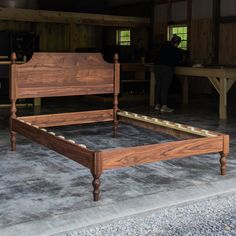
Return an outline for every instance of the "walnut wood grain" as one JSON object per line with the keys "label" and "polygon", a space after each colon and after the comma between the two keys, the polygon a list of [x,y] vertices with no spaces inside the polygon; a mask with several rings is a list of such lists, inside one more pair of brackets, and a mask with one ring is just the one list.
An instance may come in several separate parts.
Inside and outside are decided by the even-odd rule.
{"label": "walnut wood grain", "polygon": [[137,165],[140,164],[154,162],[164,160],[168,160],[176,158],[180,158],[195,155],[205,154],[210,153],[221,152],[223,148],[223,136],[211,138],[202,138],[171,142],[141,146],[126,148],[106,150],[102,151],[101,155],[103,159],[103,168],[106,169],[117,168]]}
{"label": "walnut wood grain", "polygon": [[18,120],[13,118],[12,121],[12,130],[42,145],[60,153],[73,160],[90,169],[92,169],[93,164],[94,152],[91,151],[87,149],[81,147],[76,144],[71,143],[56,136],[54,136],[50,134],[32,126],[24,123]]}
{"label": "walnut wood grain", "polygon": [[68,96],[79,95],[100,94],[113,93],[114,83],[114,71],[117,68],[111,63],[105,62],[100,53],[34,53],[34,54],[30,61],[24,64],[18,65],[15,64],[11,66],[12,74],[16,89],[15,93],[17,98],[49,97],[56,96]]}
{"label": "walnut wood grain", "polygon": [[89,111],[81,112],[61,113],[57,114],[41,115],[30,116],[18,117],[21,119],[34,125],[37,125],[41,127],[66,126],[65,125],[92,123],[97,122],[112,121],[113,119],[113,110],[111,109],[109,110],[101,110]]}

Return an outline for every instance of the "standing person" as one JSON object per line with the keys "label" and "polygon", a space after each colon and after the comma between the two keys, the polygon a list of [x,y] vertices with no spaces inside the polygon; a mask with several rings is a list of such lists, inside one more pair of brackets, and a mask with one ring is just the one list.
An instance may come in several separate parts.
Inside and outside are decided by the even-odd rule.
{"label": "standing person", "polygon": [[168,112],[172,112],[175,110],[167,106],[168,92],[170,86],[173,78],[174,72],[174,66],[178,65],[179,63],[183,62],[185,50],[179,49],[178,46],[181,42],[181,38],[178,36],[174,34],[171,40],[164,43],[160,49],[160,50],[155,61],[155,68],[154,70],[156,82],[156,104],[154,109],[161,112],[162,113]]}

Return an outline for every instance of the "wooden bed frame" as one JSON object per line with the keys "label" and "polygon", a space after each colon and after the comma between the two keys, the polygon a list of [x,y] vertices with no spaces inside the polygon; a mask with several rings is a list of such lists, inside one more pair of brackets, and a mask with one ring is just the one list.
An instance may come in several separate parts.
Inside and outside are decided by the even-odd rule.
{"label": "wooden bed frame", "polygon": [[[114,56],[114,63],[109,63],[105,62],[100,53],[35,53],[30,61],[24,64],[16,64],[14,58],[11,65],[11,94],[10,92],[11,106],[10,131],[11,135],[11,147],[14,152],[16,149],[16,132],[61,154],[90,169],[93,176],[93,198],[95,202],[99,200],[100,177],[103,171],[109,169],[125,167],[140,164],[185,157],[195,155],[220,152],[221,175],[226,174],[226,159],[229,149],[229,136],[222,134],[172,122],[155,118],[118,110],[118,100],[120,77],[120,66],[118,62],[118,55]],[[75,143],[75,141],[66,139],[62,136],[58,136],[53,133],[46,130],[47,127],[71,125],[106,121],[113,121],[113,134],[115,138],[117,133],[118,121],[129,123],[159,132],[163,132],[179,138],[183,138],[184,140],[125,148],[110,149],[95,151],[89,150],[85,145]],[[113,108],[106,110],[100,110],[66,113],[17,117],[16,112],[16,100],[22,98],[52,97],[59,96],[89,95],[90,94],[113,94],[114,98]]]}

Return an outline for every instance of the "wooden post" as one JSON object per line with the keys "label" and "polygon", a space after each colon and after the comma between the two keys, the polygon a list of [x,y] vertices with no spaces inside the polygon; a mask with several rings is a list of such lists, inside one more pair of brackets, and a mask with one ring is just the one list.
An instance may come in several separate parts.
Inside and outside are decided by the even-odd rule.
{"label": "wooden post", "polygon": [[118,62],[118,54],[115,54],[114,57],[114,89],[113,94],[114,98],[113,103],[113,136],[114,138],[117,137],[118,121],[117,117],[118,107],[118,98],[120,83],[120,64]]}
{"label": "wooden post", "polygon": [[192,23],[191,25],[192,19],[192,0],[188,0],[187,3],[187,24],[188,28],[187,35],[188,41],[187,48],[190,52],[191,50],[191,31]]}
{"label": "wooden post", "polygon": [[[155,94],[156,90],[155,92],[156,84],[155,75],[154,71],[149,72],[151,73],[150,84],[150,106],[153,107],[155,106]],[[155,69],[154,67],[153,70]]]}
{"label": "wooden post", "polygon": [[184,76],[182,80],[182,91],[183,95],[182,100],[183,100],[183,104],[186,105],[188,104],[189,90],[189,84],[188,77],[186,76]]}
{"label": "wooden post", "polygon": [[212,22],[213,20],[212,39],[212,49],[213,53],[211,59],[211,63],[216,64],[218,64],[219,60],[219,39],[220,21],[220,9],[221,9],[220,5],[221,0],[213,0],[213,15]]}
{"label": "wooden post", "polygon": [[221,158],[220,156],[221,171],[221,175],[225,175],[226,173],[226,172],[227,156],[229,152],[229,137],[228,135],[224,135],[223,140],[223,150],[224,151],[220,152]]}
{"label": "wooden post", "polygon": [[225,119],[226,121],[227,117],[227,78],[220,78],[220,89],[219,100],[220,98],[219,104],[220,102],[219,107],[219,111],[220,119]]}
{"label": "wooden post", "polygon": [[14,151],[16,150],[16,131],[15,133],[12,129],[12,119],[15,118],[16,118],[16,111],[17,113],[16,104],[16,85],[13,74],[14,73],[13,68],[14,65],[17,58],[16,55],[17,54],[13,52],[12,54],[11,52],[11,56],[10,58],[12,62],[10,66],[11,70],[10,75],[10,91],[11,109],[11,114],[9,123],[10,133],[11,150]]}

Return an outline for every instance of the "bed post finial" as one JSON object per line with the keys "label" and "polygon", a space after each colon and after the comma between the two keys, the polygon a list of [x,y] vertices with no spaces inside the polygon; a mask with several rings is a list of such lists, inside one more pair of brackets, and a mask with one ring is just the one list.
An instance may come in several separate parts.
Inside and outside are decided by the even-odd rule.
{"label": "bed post finial", "polygon": [[115,53],[114,56],[114,63],[118,63],[118,58],[119,60],[118,53]]}
{"label": "bed post finial", "polygon": [[14,52],[12,52],[10,58],[13,64],[14,62],[15,64],[15,62],[17,58],[16,53]]}

